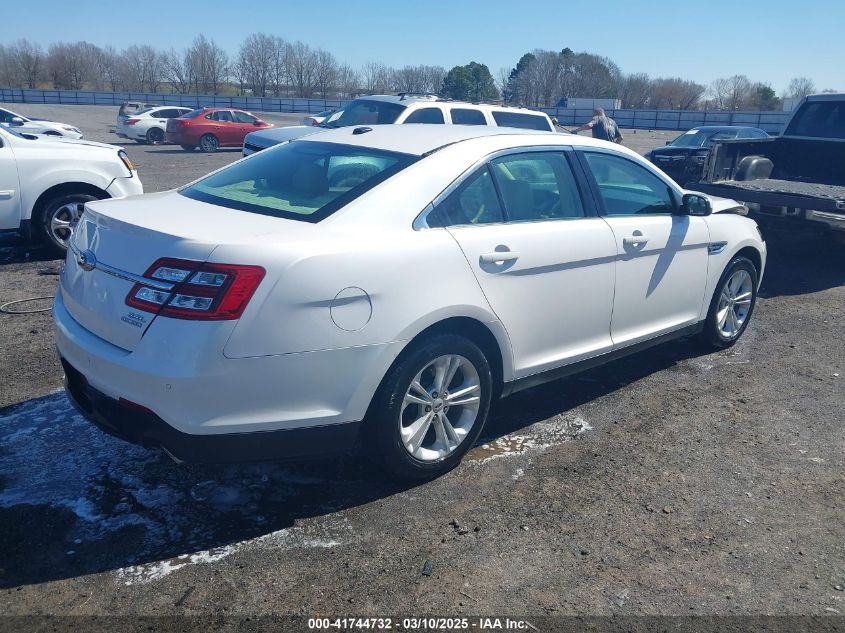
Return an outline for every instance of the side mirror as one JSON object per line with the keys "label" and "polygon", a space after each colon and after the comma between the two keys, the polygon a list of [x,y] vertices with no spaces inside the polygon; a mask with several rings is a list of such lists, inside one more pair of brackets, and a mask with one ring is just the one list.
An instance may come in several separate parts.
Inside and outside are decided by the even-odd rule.
{"label": "side mirror", "polygon": [[665,145],[667,145],[667,146],[671,144],[671,141],[667,141],[669,140],[665,141]]}
{"label": "side mirror", "polygon": [[257,127],[259,127],[265,125],[265,123],[264,122],[260,120],[256,120],[253,125]]}
{"label": "side mirror", "polygon": [[13,117],[10,121],[10,125],[13,126],[23,126],[25,122],[24,121],[21,117]]}
{"label": "side mirror", "polygon": [[686,215],[695,216],[709,216],[712,212],[712,205],[710,199],[700,194],[688,193],[682,197],[682,210]]}

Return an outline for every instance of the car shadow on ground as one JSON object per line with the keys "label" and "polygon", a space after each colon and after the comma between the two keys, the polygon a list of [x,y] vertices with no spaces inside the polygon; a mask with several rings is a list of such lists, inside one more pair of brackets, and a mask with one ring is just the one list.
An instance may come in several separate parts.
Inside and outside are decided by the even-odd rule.
{"label": "car shadow on ground", "polygon": [[[176,464],[159,452],[136,447],[102,433],[76,413],[62,392],[0,410],[0,559],[0,589],[96,573],[139,568],[193,554],[208,558],[230,545],[274,534],[293,538],[298,520],[329,515],[403,492],[419,484],[404,483],[385,476],[358,455],[296,464],[267,463],[211,466]],[[480,443],[487,443],[543,421],[545,425],[566,424],[562,417],[571,409],[701,353],[701,348],[692,341],[679,341],[559,381],[519,393],[495,404]]]}
{"label": "car shadow on ground", "polygon": [[0,265],[9,264],[31,262],[47,262],[59,265],[63,259],[50,249],[38,244],[28,242],[15,233],[8,233],[4,234],[0,234]]}
{"label": "car shadow on ground", "polygon": [[845,240],[837,240],[831,235],[801,228],[794,230],[768,230],[764,228],[763,232],[767,242],[767,262],[760,294],[763,298],[807,294],[845,285]]}

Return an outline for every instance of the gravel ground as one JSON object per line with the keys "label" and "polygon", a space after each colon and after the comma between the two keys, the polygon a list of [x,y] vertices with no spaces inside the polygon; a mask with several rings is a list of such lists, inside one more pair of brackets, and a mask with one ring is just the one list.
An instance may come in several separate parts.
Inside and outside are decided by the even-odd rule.
{"label": "gravel ground", "polygon": [[[845,248],[813,234],[770,235],[769,265],[751,328],[732,350],[705,355],[693,342],[674,343],[505,399],[495,407],[483,441],[455,471],[435,481],[409,488],[387,481],[354,458],[297,465],[185,466],[103,435],[74,413],[62,393],[48,314],[0,317],[0,407],[0,444],[0,612],[7,614],[85,614],[255,616],[265,614],[460,614],[501,613],[543,615],[845,615],[845,466],[842,311],[845,300]],[[173,187],[238,157],[235,151],[208,156],[126,143],[149,192]],[[57,264],[9,237],[0,242],[0,301],[54,293]],[[117,141],[107,130],[116,108],[15,106],[25,114],[51,116],[81,125],[89,139]],[[643,152],[672,134],[626,133],[627,144]]]}

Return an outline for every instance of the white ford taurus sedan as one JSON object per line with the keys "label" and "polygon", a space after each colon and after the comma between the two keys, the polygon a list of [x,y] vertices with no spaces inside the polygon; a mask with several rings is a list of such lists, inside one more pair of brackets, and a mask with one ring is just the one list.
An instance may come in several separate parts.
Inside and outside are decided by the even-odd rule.
{"label": "white ford taurus sedan", "polygon": [[454,467],[479,436],[494,398],[678,337],[697,334],[715,348],[733,345],[749,324],[766,258],[766,245],[739,203],[685,191],[640,157],[623,147],[576,136],[477,127],[408,125],[343,128],[292,141],[233,164],[176,191],[88,204],[73,237],[54,307],[58,346],[71,399],[100,428],[133,442],[164,449],[177,460],[210,461],[310,456],[361,446],[375,450],[388,468],[405,477],[429,477]]}

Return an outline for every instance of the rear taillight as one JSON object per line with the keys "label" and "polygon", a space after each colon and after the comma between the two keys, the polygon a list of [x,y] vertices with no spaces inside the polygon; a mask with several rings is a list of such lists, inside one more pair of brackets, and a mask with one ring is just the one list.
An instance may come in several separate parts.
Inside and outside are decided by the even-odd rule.
{"label": "rear taillight", "polygon": [[123,124],[129,126],[137,124],[140,120],[141,119],[133,118],[129,118],[124,121]]}
{"label": "rear taillight", "polygon": [[266,271],[261,267],[208,263],[168,258],[162,258],[157,261],[142,275],[152,283],[137,282],[132,288],[124,301],[131,307],[169,317],[196,320],[230,320],[240,318],[248,303],[264,276]]}

